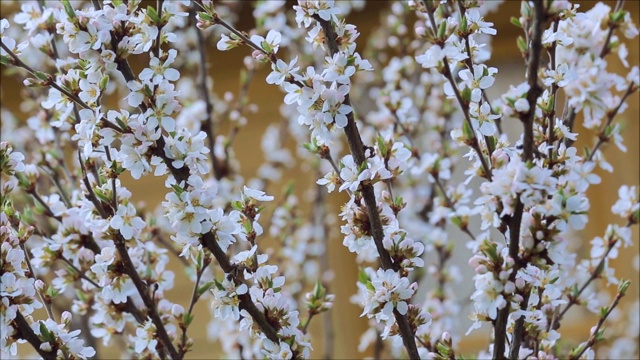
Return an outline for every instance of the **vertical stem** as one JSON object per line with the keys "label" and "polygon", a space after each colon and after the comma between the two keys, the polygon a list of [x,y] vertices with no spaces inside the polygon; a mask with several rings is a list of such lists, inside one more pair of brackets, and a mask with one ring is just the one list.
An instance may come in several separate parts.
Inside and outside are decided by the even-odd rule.
{"label": "vertical stem", "polygon": [[[218,160],[215,155],[216,137],[213,116],[214,107],[209,95],[209,90],[207,84],[208,72],[207,74],[206,40],[203,32],[197,29],[196,33],[198,42],[198,49],[200,58],[199,71],[199,85],[206,108],[206,116],[201,125],[201,129],[206,133],[208,139],[208,143],[211,153],[211,159],[214,176],[219,181],[223,176]],[[194,13],[196,8],[194,6]]]}
{"label": "vertical stem", "polygon": [[[536,103],[541,91],[538,81],[538,70],[540,63],[540,57],[542,49],[542,26],[546,19],[545,11],[541,0],[534,1],[535,14],[531,28],[532,36],[527,64],[527,75],[530,88],[527,97],[529,112],[521,117],[524,127],[524,147],[521,160],[526,163],[532,160],[534,144],[533,133],[533,124],[535,113]],[[519,244],[522,216],[525,207],[519,196],[513,214],[508,220],[509,232],[509,256],[513,259],[515,264],[512,270],[509,280],[513,281],[521,264],[519,264]],[[510,309],[510,304],[508,300],[506,306],[498,312],[494,332],[494,350],[493,359],[504,359],[507,326]],[[524,320],[521,316],[516,322],[513,332],[513,337],[509,355],[510,359],[517,359],[524,331]]]}
{"label": "vertical stem", "polygon": [[[399,269],[399,264],[393,263],[390,254],[383,246],[384,233],[381,221],[377,207],[377,203],[374,190],[372,184],[363,184],[361,187],[361,192],[367,208],[367,212],[371,227],[373,239],[379,255],[382,268],[386,270],[391,269],[397,272]],[[347,114],[348,123],[344,129],[350,150],[356,164],[360,165],[366,161],[364,150],[365,149],[354,118],[353,112]],[[394,315],[405,347],[410,359],[419,359],[419,354],[417,348],[413,331],[407,317],[394,310]],[[326,40],[331,56],[339,51],[337,40],[337,36],[331,22],[322,20],[319,16],[314,17],[320,24],[326,36]],[[344,105],[351,105],[348,93],[345,98]]]}

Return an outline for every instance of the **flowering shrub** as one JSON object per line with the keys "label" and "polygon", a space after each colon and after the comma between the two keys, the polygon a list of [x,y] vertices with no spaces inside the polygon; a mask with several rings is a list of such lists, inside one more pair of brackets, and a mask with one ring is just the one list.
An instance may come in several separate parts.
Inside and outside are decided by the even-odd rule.
{"label": "flowering shrub", "polygon": [[[20,11],[0,21],[2,71],[22,77],[28,95],[20,105],[20,115],[2,107],[0,226],[1,248],[0,327],[2,357],[19,356],[18,343],[28,343],[44,359],[99,357],[100,345],[126,344],[124,357],[183,359],[193,345],[190,332],[196,302],[209,302],[215,334],[228,358],[310,358],[315,340],[307,329],[313,318],[332,309],[334,295],[328,293],[327,240],[337,230],[361,266],[354,298],[371,324],[358,348],[376,341],[377,356],[448,359],[459,357],[457,323],[467,300],[472,301],[470,332],[483,326],[493,329],[490,344],[477,356],[499,358],[581,358],[638,356],[638,318],[615,329],[608,347],[595,347],[606,338],[604,324],[631,284],[617,277],[609,262],[633,242],[630,228],[640,222],[640,193],[637,185],[622,186],[612,212],[623,218],[590,242],[590,253],[584,259],[570,249],[569,236],[587,224],[590,204],[586,189],[601,182],[594,169],[613,170],[601,151],[608,142],[625,151],[618,117],[640,84],[638,66],[627,62],[628,51],[620,36],[634,40],[639,34],[627,10],[596,4],[586,11],[563,0],[524,2],[511,23],[523,33],[516,43],[526,66],[526,79],[495,99],[486,94],[500,76],[499,69],[489,66],[491,36],[499,35],[487,19],[500,2],[479,0],[398,2],[386,4],[385,19],[365,54],[355,43],[361,33],[347,21],[349,12],[364,3],[300,0],[290,9],[285,1],[259,1],[254,6],[255,30],[235,28],[235,4],[201,0],[163,1],[144,7],[140,1],[105,0],[77,3],[65,0],[20,3]],[[247,90],[260,66],[272,69],[264,81],[282,90],[281,123],[269,125],[261,145],[265,160],[254,179],[241,178],[233,148],[237,133],[247,126],[247,114],[256,110],[247,97]],[[245,60],[239,97],[215,95],[207,70],[207,57],[215,42],[218,50],[252,51]],[[467,237],[474,287],[469,299],[457,298],[452,290],[459,278],[450,260],[454,247],[449,228],[457,228]],[[319,184],[308,190],[313,202],[308,213],[302,211],[292,186],[280,195],[268,185],[281,180],[284,168],[300,162]],[[561,328],[571,307],[585,307],[599,316],[583,343],[561,343]],[[133,201],[126,174],[135,180],[155,176],[164,179],[164,202],[150,211]],[[193,282],[193,291],[187,304],[175,303],[167,293],[175,283],[169,262],[180,262]],[[336,220],[328,212],[326,191],[349,195]],[[608,62],[616,55],[627,69],[626,75],[613,73]],[[616,297],[605,303],[599,294],[616,285]],[[573,147],[578,135],[588,139],[585,151]],[[293,154],[284,145],[289,136],[301,150]],[[508,122],[521,129],[515,137],[507,135]],[[281,246],[268,247],[265,238],[278,239]],[[230,123],[229,135],[222,135],[220,123]],[[427,255],[436,256],[434,265],[424,263]],[[425,285],[425,277],[436,279],[435,286]],[[144,64],[138,70],[129,61]]]}

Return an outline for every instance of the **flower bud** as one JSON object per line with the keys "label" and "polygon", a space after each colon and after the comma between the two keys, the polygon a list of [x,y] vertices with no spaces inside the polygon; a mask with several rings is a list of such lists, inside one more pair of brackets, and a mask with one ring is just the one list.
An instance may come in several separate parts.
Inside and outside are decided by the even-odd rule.
{"label": "flower bud", "polygon": [[72,314],[68,311],[64,311],[61,316],[62,323],[66,324],[64,325],[67,326],[68,326],[72,319]]}
{"label": "flower bud", "polygon": [[42,292],[45,290],[46,286],[46,285],[42,280],[38,279],[37,279],[34,284],[35,287],[38,292]]}
{"label": "flower bud", "polygon": [[451,337],[450,333],[445,331],[445,332],[442,333],[441,337],[441,341],[446,344],[451,344]]}
{"label": "flower bud", "polygon": [[468,264],[473,268],[477,268],[480,264],[481,266],[481,261],[485,260],[485,258],[479,255],[474,255],[469,259]]}
{"label": "flower bud", "polygon": [[261,62],[266,62],[268,59],[264,53],[260,51],[256,50],[255,49],[252,53],[252,57],[258,61]]}
{"label": "flower bud", "polygon": [[184,313],[184,307],[178,304],[173,304],[172,308],[171,309],[171,313],[174,317],[178,318],[182,316]]}
{"label": "flower bud", "polygon": [[498,278],[503,281],[509,278],[510,272],[506,271],[500,271]]}
{"label": "flower bud", "polygon": [[509,281],[505,284],[504,288],[504,292],[508,294],[510,294],[514,293],[516,287],[514,283],[510,281]]}
{"label": "flower bud", "polygon": [[481,275],[486,273],[488,272],[488,268],[484,265],[480,265],[474,269],[476,273]]}

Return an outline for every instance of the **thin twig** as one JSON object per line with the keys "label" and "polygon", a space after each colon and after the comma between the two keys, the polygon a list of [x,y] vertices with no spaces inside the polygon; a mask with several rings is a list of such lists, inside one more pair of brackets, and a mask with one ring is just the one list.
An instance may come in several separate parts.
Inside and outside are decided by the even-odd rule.
{"label": "thin twig", "polygon": [[605,142],[609,141],[609,137],[604,133],[607,129],[612,123],[615,117],[618,113],[620,109],[630,95],[639,88],[631,81],[625,93],[616,107],[616,108],[612,110],[607,113],[607,119],[606,123],[602,126],[598,140],[596,144],[589,154],[587,161],[592,161],[595,154],[598,150]]}
{"label": "thin twig", "polygon": [[102,289],[102,287],[92,280],[85,275],[83,271],[77,268],[74,264],[64,257],[64,256],[60,255],[59,258],[63,261],[69,266],[77,273],[80,278],[85,280],[98,289]]}
{"label": "thin twig", "polygon": [[[51,301],[46,301],[45,297],[37,288],[36,291],[42,303],[43,303],[48,316],[50,319],[55,321],[52,310],[51,305]],[[32,278],[35,280],[37,280],[35,273],[33,270],[28,252],[24,243],[20,244],[20,245],[25,255],[25,261],[26,263]]]}
{"label": "thin twig", "polygon": [[202,97],[206,107],[205,114],[205,118],[202,122],[201,128],[207,136],[208,140],[208,144],[211,152],[211,156],[210,158],[212,165],[214,177],[219,181],[222,177],[222,172],[215,154],[216,140],[215,124],[213,118],[214,107],[209,94],[209,90],[207,84],[208,75],[207,68],[207,60],[206,56],[207,52],[206,47],[206,40],[203,32],[197,29],[196,33],[198,42],[198,50],[200,58],[199,69],[199,84]]}
{"label": "thin twig", "polygon": [[587,342],[578,354],[574,354],[569,358],[572,360],[580,358],[585,351],[590,348],[598,341],[597,336],[601,328],[605,321],[611,313],[617,306],[620,300],[624,295],[623,293],[619,291],[609,307],[605,313],[606,314],[601,315],[595,327],[591,332],[591,334]]}
{"label": "thin twig", "polygon": [[[199,284],[203,274],[208,264],[202,266],[202,269],[198,270],[191,298],[190,303],[187,314],[192,315],[193,313],[193,309],[196,303],[200,297],[198,294]],[[183,358],[187,351],[187,342],[188,338],[187,335],[188,326],[185,324],[182,330],[182,336],[181,343],[179,347],[181,358]]]}

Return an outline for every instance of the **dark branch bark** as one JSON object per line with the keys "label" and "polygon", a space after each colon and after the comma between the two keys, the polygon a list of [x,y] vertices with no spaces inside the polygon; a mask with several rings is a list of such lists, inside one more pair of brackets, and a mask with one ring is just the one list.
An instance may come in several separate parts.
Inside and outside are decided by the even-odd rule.
{"label": "dark branch bark", "polygon": [[[399,269],[399,264],[393,263],[390,254],[383,246],[384,233],[381,221],[377,207],[377,202],[372,184],[361,184],[361,192],[367,208],[367,212],[375,245],[379,255],[382,268],[386,270],[391,269],[397,272]],[[359,165],[366,161],[364,144],[363,143],[352,112],[347,115],[348,123],[344,129],[350,150],[355,162]],[[413,332],[406,316],[394,310],[394,315],[399,328],[404,345],[411,359],[419,359],[419,356]],[[322,19],[316,15],[315,18],[320,24],[325,34],[326,42],[331,55],[336,54],[339,50],[337,40],[337,36],[331,23]],[[348,93],[343,104],[347,105],[351,105]]]}

